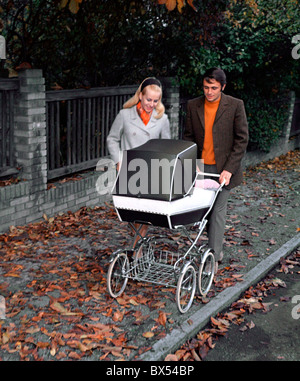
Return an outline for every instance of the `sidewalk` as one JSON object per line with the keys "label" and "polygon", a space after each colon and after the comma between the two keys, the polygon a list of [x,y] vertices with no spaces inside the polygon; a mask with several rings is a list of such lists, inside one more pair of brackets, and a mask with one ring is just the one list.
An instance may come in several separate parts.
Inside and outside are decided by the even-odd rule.
{"label": "sidewalk", "polygon": [[[84,208],[77,212],[51,218],[46,216],[43,222],[21,227],[12,227],[9,233],[0,235],[0,294],[5,300],[5,319],[0,320],[0,359],[5,361],[12,360],[135,360],[139,359],[147,361],[160,360],[198,332],[207,322],[209,318],[231,304],[241,293],[267,273],[284,256],[300,245],[299,223],[300,187],[299,175],[300,161],[300,151],[295,151],[285,156],[247,171],[244,184],[233,191],[229,205],[225,242],[225,256],[210,294],[205,300],[197,296],[189,312],[182,316],[176,309],[174,290],[149,284],[139,284],[129,281],[124,294],[116,300],[110,298],[106,290],[106,275],[110,254],[116,249],[128,246],[131,238],[127,224],[120,223],[113,209],[108,204],[91,210]],[[175,243],[180,239],[178,232],[165,230],[166,240]],[[161,231],[153,228],[153,234]]]}
{"label": "sidewalk", "polygon": [[[300,320],[300,248],[297,249],[269,273],[248,291],[240,296],[238,300],[233,303],[232,308],[219,315],[226,319],[232,318],[232,312],[239,312],[238,307],[246,310],[246,312],[235,317],[233,313],[233,321],[225,320],[227,326],[223,326],[224,336],[214,335],[214,341],[215,345],[213,350],[201,351],[203,361],[270,361],[274,362],[291,361],[296,362],[300,360]],[[219,322],[224,322],[219,317]]]}

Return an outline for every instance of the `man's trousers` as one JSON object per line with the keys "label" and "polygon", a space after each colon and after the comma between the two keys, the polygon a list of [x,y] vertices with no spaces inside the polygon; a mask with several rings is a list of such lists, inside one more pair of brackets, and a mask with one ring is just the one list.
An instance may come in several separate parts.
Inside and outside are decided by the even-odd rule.
{"label": "man's trousers", "polygon": [[[208,246],[215,251],[215,258],[217,262],[220,258],[220,254],[223,249],[223,243],[227,210],[228,199],[231,192],[223,187],[219,193],[211,211],[208,217],[207,231],[208,233]],[[204,173],[216,173],[216,165],[204,165]],[[217,179],[212,177],[215,181]]]}

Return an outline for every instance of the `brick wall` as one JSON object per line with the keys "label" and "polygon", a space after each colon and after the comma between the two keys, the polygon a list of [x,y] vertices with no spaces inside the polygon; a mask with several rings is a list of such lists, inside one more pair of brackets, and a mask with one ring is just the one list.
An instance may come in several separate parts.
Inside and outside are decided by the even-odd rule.
{"label": "brick wall", "polygon": [[169,116],[171,134],[171,138],[176,139],[178,138],[180,124],[179,122],[180,100],[180,89],[178,84],[176,83],[174,78],[170,77],[160,78],[163,88],[163,102],[165,106],[167,115]]}
{"label": "brick wall", "polygon": [[41,219],[45,213],[49,217],[69,211],[74,212],[84,206],[91,207],[101,204],[110,198],[109,190],[113,185],[116,173],[112,171],[105,173],[109,178],[107,185],[107,193],[103,195],[99,195],[96,188],[97,181],[102,174],[95,171],[88,174],[80,180],[54,184],[55,188],[54,187],[44,191],[32,192],[30,181],[23,181],[19,183],[0,188],[0,232],[4,232],[11,226],[21,226]]}

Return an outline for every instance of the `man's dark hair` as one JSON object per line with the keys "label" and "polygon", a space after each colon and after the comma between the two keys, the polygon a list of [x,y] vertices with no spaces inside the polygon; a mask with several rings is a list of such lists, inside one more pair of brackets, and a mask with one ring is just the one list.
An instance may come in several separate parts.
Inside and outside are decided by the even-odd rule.
{"label": "man's dark hair", "polygon": [[226,83],[226,76],[225,72],[222,69],[215,67],[212,68],[207,70],[204,74],[203,79],[210,83],[211,81],[211,79],[215,79],[216,81],[220,82],[222,88]]}

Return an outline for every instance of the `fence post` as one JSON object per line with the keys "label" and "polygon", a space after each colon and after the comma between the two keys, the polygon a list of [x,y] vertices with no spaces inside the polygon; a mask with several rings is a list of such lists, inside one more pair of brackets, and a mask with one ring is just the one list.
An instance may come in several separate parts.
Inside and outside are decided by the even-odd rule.
{"label": "fence post", "polygon": [[4,36],[0,35],[0,78],[8,78],[9,74],[9,73],[8,69],[5,69],[4,66],[6,58],[6,42]]}
{"label": "fence post", "polygon": [[294,111],[296,98],[295,93],[296,92],[292,91],[290,93],[290,100],[288,116],[286,125],[284,127],[284,132],[283,132],[285,140],[285,144],[287,144],[289,140],[290,137],[292,124]]}
{"label": "fence post", "polygon": [[20,89],[18,99],[15,110],[15,125],[14,140],[16,152],[16,157],[17,165],[21,167],[21,177],[30,182],[30,194],[37,194],[47,189],[47,162],[46,139],[46,112],[45,89],[45,81],[42,75],[42,70],[29,69],[19,72]]}
{"label": "fence post", "polygon": [[180,98],[180,86],[176,83],[176,79],[172,77],[163,77],[158,79],[162,82],[163,90],[163,102],[165,106],[166,110],[166,114],[168,115],[170,123],[171,137],[173,139],[178,139],[179,133],[179,120]]}

